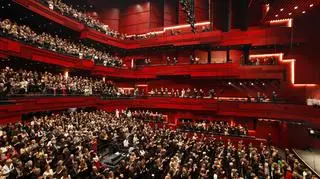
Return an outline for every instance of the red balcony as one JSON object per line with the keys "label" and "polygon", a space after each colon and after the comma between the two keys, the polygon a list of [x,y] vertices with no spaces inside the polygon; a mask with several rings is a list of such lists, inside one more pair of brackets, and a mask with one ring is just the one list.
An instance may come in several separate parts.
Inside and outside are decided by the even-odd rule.
{"label": "red balcony", "polygon": [[[216,46],[223,46],[245,44],[250,44],[254,46],[281,44],[290,44],[291,40],[291,28],[287,27],[283,27],[249,28],[248,31],[233,30],[230,32],[224,32],[219,31],[205,32],[193,34],[193,33],[177,35],[170,35],[165,33],[155,38],[140,40],[124,40],[118,39],[108,36],[93,29],[85,27],[85,25],[81,24],[75,20],[64,16],[52,10],[38,2],[33,0],[13,0],[17,3],[40,15],[69,28],[73,29],[74,31],[81,32],[81,38],[93,40],[102,43],[125,49],[131,49],[161,46],[168,46],[170,45],[177,46],[203,44],[212,44]],[[296,43],[301,40],[295,39]]]}
{"label": "red balcony", "polygon": [[17,3],[34,12],[51,20],[57,23],[67,27],[75,31],[80,32],[83,30],[84,30],[85,26],[75,20],[71,19],[56,12],[52,10],[38,2],[34,0],[13,0]]}
{"label": "red balcony", "polygon": [[159,66],[149,66],[135,70],[131,69],[124,69],[100,66],[95,66],[91,60],[83,60],[42,49],[3,38],[0,38],[0,53],[3,58],[11,56],[57,65],[70,68],[75,68],[79,69],[92,70],[92,73],[96,75],[106,76],[115,78],[138,79],[153,79],[168,76],[188,76],[192,78],[215,78],[219,77],[224,78],[247,79],[282,79],[285,66],[278,65],[270,66],[240,66],[240,64],[233,63],[217,64],[207,64],[197,65],[183,64]]}
{"label": "red balcony", "polygon": [[202,111],[208,113],[224,116],[245,117],[250,117],[270,119],[277,119],[291,121],[307,122],[319,125],[320,123],[318,119],[320,115],[320,109],[310,107],[303,105],[284,104],[262,103],[220,102],[213,99],[196,99],[174,98],[169,98],[153,97],[142,99],[127,99],[105,100],[101,100],[97,97],[64,97],[47,97],[25,98],[19,98],[12,100],[13,104],[3,105],[0,106],[0,119],[7,119],[13,116],[21,115],[26,113],[53,110],[60,110],[68,108],[91,107],[98,107],[107,111],[114,111],[115,109],[134,108],[157,109],[182,110],[193,111]]}

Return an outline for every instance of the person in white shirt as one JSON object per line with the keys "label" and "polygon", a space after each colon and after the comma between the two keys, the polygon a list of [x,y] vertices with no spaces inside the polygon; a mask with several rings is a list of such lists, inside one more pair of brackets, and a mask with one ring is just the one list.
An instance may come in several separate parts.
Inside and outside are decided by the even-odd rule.
{"label": "person in white shirt", "polygon": [[186,90],[182,89],[181,94],[181,98],[184,98],[185,96],[185,91]]}
{"label": "person in white shirt", "polygon": [[126,148],[130,147],[129,146],[129,142],[127,138],[123,141],[123,146]]}
{"label": "person in white shirt", "polygon": [[120,116],[120,112],[117,108],[115,114],[116,112],[116,118],[118,118],[119,120]]}
{"label": "person in white shirt", "polygon": [[4,176],[9,177],[10,173],[14,170],[14,167],[11,159],[7,159],[5,164],[2,168],[2,173]]}

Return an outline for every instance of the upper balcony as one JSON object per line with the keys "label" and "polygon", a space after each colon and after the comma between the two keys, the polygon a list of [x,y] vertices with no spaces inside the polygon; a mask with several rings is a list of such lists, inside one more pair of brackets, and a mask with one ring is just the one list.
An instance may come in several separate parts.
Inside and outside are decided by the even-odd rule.
{"label": "upper balcony", "polygon": [[[91,40],[104,44],[109,45],[123,49],[131,49],[146,48],[160,46],[181,46],[186,45],[209,44],[217,46],[237,45],[244,44],[250,44],[254,46],[263,46],[277,44],[289,44],[291,41],[291,27],[266,27],[260,28],[256,27],[250,28],[246,31],[236,30],[235,29],[228,32],[222,32],[217,30],[208,32],[190,33],[175,35],[168,33],[170,29],[178,27],[180,26],[170,27],[165,27],[159,30],[160,32],[164,32],[152,38],[137,40],[126,40],[109,36],[92,28],[86,26],[71,18],[62,15],[52,10],[38,2],[33,0],[13,0],[17,3],[40,15],[45,17],[57,23],[81,33],[80,38]],[[297,43],[300,39],[295,39]],[[181,28],[187,28],[182,25]]]}

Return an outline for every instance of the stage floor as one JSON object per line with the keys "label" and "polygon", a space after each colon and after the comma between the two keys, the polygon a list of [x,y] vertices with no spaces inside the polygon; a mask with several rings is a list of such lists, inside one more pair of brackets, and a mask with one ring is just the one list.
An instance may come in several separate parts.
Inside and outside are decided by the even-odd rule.
{"label": "stage floor", "polygon": [[319,175],[320,175],[320,150],[296,150],[295,148],[295,150],[299,157],[303,160]]}

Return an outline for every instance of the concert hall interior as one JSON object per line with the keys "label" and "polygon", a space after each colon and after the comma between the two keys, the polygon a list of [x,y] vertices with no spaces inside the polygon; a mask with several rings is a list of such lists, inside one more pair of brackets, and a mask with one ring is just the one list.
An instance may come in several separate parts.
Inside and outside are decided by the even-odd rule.
{"label": "concert hall interior", "polygon": [[320,178],[320,45],[320,0],[0,0],[0,178],[68,179],[141,178],[170,179],[313,179]]}

